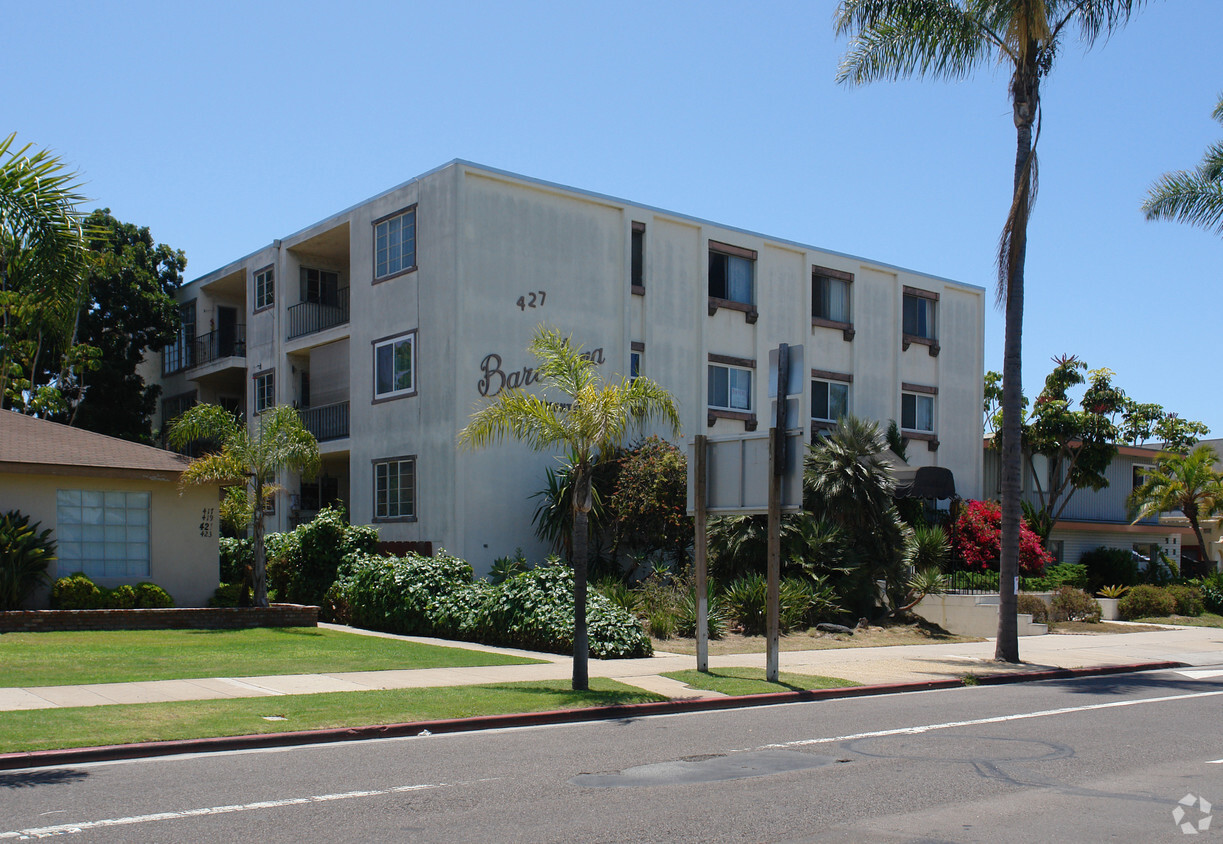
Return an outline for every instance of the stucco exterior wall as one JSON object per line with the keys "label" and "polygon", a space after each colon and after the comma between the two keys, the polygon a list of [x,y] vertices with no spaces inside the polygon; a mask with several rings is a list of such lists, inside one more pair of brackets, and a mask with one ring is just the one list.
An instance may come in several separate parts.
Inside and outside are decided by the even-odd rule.
{"label": "stucco exterior wall", "polygon": [[[109,588],[120,585],[151,581],[166,590],[180,607],[204,606],[219,584],[218,518],[217,513],[218,491],[216,486],[184,487],[181,495],[176,481],[63,475],[21,474],[0,474],[0,510],[17,509],[57,534],[57,490],[88,490],[150,493],[150,568],[148,576],[125,578],[91,578],[100,585]],[[73,573],[67,566],[56,562],[49,571],[52,580]],[[49,593],[43,589],[34,599],[31,608],[47,607]]]}

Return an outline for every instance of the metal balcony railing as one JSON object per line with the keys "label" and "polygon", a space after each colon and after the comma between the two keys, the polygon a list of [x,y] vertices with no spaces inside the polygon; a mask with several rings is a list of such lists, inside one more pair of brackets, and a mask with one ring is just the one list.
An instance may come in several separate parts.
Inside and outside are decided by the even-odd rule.
{"label": "metal balcony railing", "polygon": [[337,403],[309,408],[299,408],[298,413],[302,420],[303,424],[314,436],[320,442],[349,437],[349,401],[344,401]]}
{"label": "metal balcony railing", "polygon": [[245,325],[239,324],[230,329],[215,330],[196,338],[194,345],[194,357],[188,366],[197,367],[227,357],[245,357]]}
{"label": "metal balcony railing", "polygon": [[288,322],[287,340],[314,333],[349,322],[350,316],[350,308],[349,287],[337,289],[332,295],[323,294],[320,301],[309,301],[290,306],[287,310]]}

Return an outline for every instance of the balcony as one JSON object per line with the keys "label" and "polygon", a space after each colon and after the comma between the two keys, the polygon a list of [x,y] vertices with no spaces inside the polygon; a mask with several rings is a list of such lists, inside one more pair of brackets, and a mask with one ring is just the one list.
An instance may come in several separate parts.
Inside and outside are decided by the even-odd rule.
{"label": "balcony", "polygon": [[319,442],[344,438],[349,436],[349,401],[344,401],[318,407],[298,409],[298,413],[304,425]]}
{"label": "balcony", "polygon": [[187,365],[190,367],[198,367],[227,357],[245,357],[245,325],[239,324],[232,328],[212,331],[195,339],[193,360]]}
{"label": "balcony", "polygon": [[320,301],[309,301],[290,306],[287,310],[288,322],[287,340],[290,340],[348,323],[350,318],[350,307],[349,288],[345,287],[323,295]]}

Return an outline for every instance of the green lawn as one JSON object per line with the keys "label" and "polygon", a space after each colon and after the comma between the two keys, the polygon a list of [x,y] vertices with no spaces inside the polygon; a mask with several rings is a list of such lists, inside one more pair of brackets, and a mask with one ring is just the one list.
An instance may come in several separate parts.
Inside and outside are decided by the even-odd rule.
{"label": "green lawn", "polygon": [[660,696],[607,679],[592,678],[590,692],[572,692],[568,680],[522,682],[473,686],[294,695],[174,703],[122,705],[0,712],[0,753],[154,741],[387,724],[486,715],[628,704],[665,700]]}
{"label": "green lawn", "polygon": [[856,682],[839,678],[781,672],[777,683],[766,682],[764,669],[754,668],[712,668],[708,673],[695,670],[686,670],[665,673],[663,676],[683,682],[693,688],[712,691],[734,696],[817,689],[840,688],[861,685]]}
{"label": "green lawn", "polygon": [[540,660],[313,628],[262,628],[236,631],[183,630],[8,633],[0,635],[0,687],[48,686],[172,679],[363,671],[370,670],[529,664]]}

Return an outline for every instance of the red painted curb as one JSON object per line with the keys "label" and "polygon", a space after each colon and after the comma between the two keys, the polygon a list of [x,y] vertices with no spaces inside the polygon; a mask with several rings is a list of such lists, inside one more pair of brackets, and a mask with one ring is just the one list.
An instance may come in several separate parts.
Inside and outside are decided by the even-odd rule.
{"label": "red painted curb", "polygon": [[[0,770],[15,770],[137,758],[385,738],[583,722],[588,721],[629,719],[654,715],[719,710],[964,687],[963,679],[881,684],[754,695],[677,700],[580,709],[483,716],[372,726],[222,737],[0,754]],[[975,681],[981,686],[1170,669],[1185,666],[1178,662],[1152,662],[1074,669],[1049,669],[1029,672],[980,676]]]}

